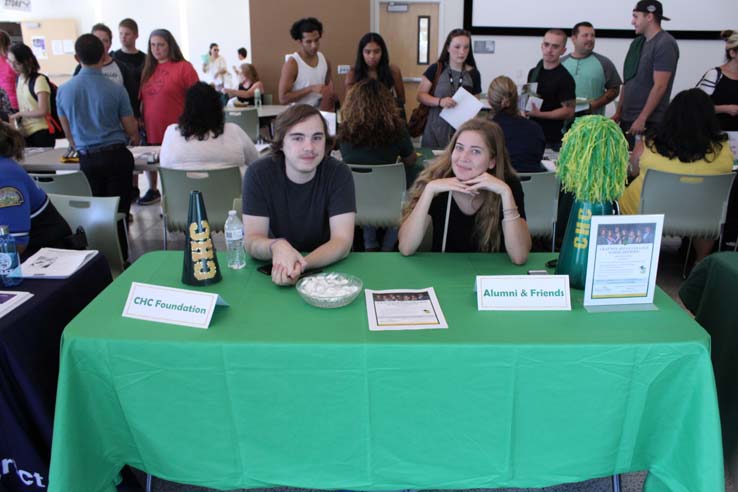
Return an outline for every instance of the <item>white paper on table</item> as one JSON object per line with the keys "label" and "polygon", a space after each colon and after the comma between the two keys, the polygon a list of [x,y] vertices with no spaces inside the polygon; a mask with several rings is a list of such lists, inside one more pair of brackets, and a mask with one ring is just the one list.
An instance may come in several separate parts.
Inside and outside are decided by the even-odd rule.
{"label": "white paper on table", "polygon": [[525,111],[531,111],[532,109],[532,105],[535,104],[539,111],[543,103],[543,99],[538,97],[533,96],[529,96],[525,107]]}
{"label": "white paper on table", "polygon": [[17,291],[0,291],[0,318],[13,310],[21,304],[35,295],[29,292]]}
{"label": "white paper on table", "polygon": [[365,289],[366,305],[370,331],[436,329],[448,328],[445,318],[437,299],[434,289],[432,287],[418,290],[398,289],[378,291]]}
{"label": "white paper on table", "polygon": [[475,117],[483,107],[481,101],[461,86],[451,98],[458,104],[453,108],[444,108],[440,113],[440,117],[447,121],[453,127],[457,129],[465,122]]}
{"label": "white paper on table", "polygon": [[73,274],[94,257],[99,252],[96,250],[72,250],[52,248],[42,248],[20,265],[23,278],[36,278],[59,279],[67,278]]}

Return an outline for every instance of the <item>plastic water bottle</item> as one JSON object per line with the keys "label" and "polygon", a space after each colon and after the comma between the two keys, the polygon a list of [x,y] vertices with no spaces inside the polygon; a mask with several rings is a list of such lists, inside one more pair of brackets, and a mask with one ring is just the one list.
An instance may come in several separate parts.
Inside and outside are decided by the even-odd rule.
{"label": "plastic water bottle", "polygon": [[254,92],[254,99],[255,107],[257,108],[261,108],[262,106],[262,97],[261,90],[257,88]]}
{"label": "plastic water bottle", "polygon": [[0,278],[4,287],[12,287],[18,285],[22,282],[22,276],[19,256],[17,252],[15,238],[9,233],[9,226],[5,225],[0,225]]}
{"label": "plastic water bottle", "polygon": [[237,216],[236,210],[230,210],[225,225],[225,234],[227,250],[227,264],[230,269],[241,269],[246,266],[245,253],[243,246],[243,239],[244,235],[242,222]]}

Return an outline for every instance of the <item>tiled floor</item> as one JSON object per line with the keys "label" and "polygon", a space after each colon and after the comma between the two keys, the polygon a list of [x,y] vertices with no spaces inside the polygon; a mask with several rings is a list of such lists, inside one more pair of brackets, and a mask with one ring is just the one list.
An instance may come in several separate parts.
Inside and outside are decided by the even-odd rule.
{"label": "tiled floor", "polygon": [[[134,218],[129,230],[130,250],[130,260],[132,261],[148,251],[163,249],[163,230],[159,204],[143,207],[134,204],[132,211]],[[677,293],[682,282],[681,269],[683,257],[679,255],[679,240],[666,240],[662,246],[657,283],[664,290],[681,305]],[[495,492],[506,492],[514,490],[518,492],[609,492],[613,490],[611,478],[607,477],[579,483],[562,485],[540,489],[494,489]],[[154,478],[152,490],[159,492],[193,492],[208,491],[212,489],[181,485]],[[642,492],[646,472],[626,474],[622,476],[621,487],[622,492]],[[182,250],[184,245],[184,235],[179,234],[169,237],[169,250]],[[225,247],[223,234],[214,234],[214,241],[216,249],[223,251]],[[142,489],[135,484],[126,484],[119,488],[120,492],[138,492]],[[268,489],[273,492],[305,490],[304,489]],[[140,483],[145,483],[143,474],[136,473]],[[145,190],[145,179],[141,176],[142,194]],[[493,489],[476,489],[485,492]]]}

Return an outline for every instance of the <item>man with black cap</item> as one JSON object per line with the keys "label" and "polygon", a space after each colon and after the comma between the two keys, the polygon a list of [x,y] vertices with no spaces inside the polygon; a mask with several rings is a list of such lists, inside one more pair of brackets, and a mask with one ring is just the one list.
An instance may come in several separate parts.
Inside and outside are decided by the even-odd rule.
{"label": "man with black cap", "polygon": [[661,20],[671,20],[664,16],[662,4],[657,0],[641,0],[636,4],[632,14],[632,23],[638,36],[631,44],[625,61],[623,74],[624,84],[618,106],[613,119],[620,122],[621,126],[628,136],[632,145],[635,135],[642,134],[645,130],[661,120],[669,103],[679,55],[679,48],[674,38],[661,28]]}

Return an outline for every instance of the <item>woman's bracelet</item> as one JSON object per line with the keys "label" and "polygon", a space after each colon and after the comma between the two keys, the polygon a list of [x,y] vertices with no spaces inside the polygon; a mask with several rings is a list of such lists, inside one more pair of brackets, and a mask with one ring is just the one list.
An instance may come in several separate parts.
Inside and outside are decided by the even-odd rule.
{"label": "woman's bracelet", "polygon": [[501,222],[505,223],[506,222],[511,222],[517,220],[521,218],[521,215],[519,214],[514,215],[516,216],[503,218]]}
{"label": "woman's bracelet", "polygon": [[516,206],[508,208],[503,208],[503,214],[505,214],[509,212],[516,212],[518,211],[518,207]]}

